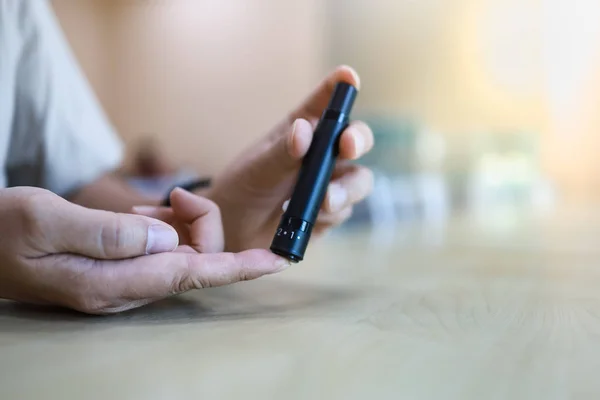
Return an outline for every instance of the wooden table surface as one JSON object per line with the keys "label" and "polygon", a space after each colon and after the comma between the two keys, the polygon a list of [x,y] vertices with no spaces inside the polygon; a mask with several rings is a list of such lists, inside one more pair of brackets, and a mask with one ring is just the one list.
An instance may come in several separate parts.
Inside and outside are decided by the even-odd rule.
{"label": "wooden table surface", "polygon": [[306,261],[277,276],[223,288],[206,290],[170,299],[136,311],[110,317],[90,317],[63,311],[0,302],[0,399],[146,399],[214,398],[232,399],[599,399],[600,391],[600,218],[587,216],[579,218],[556,218],[548,221],[481,226],[455,222],[441,230],[410,227],[374,234],[364,231],[334,235],[311,247]]}

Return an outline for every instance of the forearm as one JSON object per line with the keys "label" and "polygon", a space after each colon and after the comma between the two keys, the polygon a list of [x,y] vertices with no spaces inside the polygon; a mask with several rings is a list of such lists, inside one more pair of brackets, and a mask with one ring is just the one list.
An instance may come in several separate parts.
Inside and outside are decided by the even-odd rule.
{"label": "forearm", "polygon": [[79,205],[89,208],[118,212],[129,213],[133,206],[147,205],[158,206],[160,201],[146,197],[138,193],[118,176],[109,174],[87,185],[71,195],[67,197],[68,200]]}

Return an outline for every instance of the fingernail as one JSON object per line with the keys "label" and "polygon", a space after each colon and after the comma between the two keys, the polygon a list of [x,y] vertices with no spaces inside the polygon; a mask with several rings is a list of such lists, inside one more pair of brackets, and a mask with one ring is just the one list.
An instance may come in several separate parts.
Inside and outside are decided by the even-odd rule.
{"label": "fingernail", "polygon": [[364,153],[365,149],[365,141],[363,136],[359,134],[355,130],[356,134],[354,135],[355,155],[357,156],[361,155]]}
{"label": "fingernail", "polygon": [[352,72],[352,74],[355,80],[356,84],[355,83],[356,89],[360,90],[361,86],[361,82],[360,77],[357,72],[352,68],[350,68]]}
{"label": "fingernail", "polygon": [[178,235],[173,229],[159,224],[149,226],[148,230],[148,234],[146,252],[148,254],[153,254],[165,252],[170,252],[176,249],[178,245]]}
{"label": "fingernail", "polygon": [[342,67],[350,71],[354,79],[356,88],[359,89],[360,89],[361,85],[361,82],[360,77],[355,69],[347,65],[343,65]]}
{"label": "fingernail", "polygon": [[177,187],[173,189],[172,193],[178,193],[181,195],[190,197],[194,197],[195,195],[191,192],[184,189],[180,187]]}
{"label": "fingernail", "polygon": [[280,258],[277,263],[278,270],[276,271],[282,271],[290,267],[291,266],[291,262],[289,260],[282,258]]}
{"label": "fingernail", "polygon": [[290,200],[286,200],[283,204],[282,208],[284,212],[287,211],[288,205],[289,207]]}
{"label": "fingernail", "polygon": [[331,184],[329,188],[329,207],[331,211],[337,211],[342,209],[345,204],[347,200],[347,194],[346,190],[337,184]]}
{"label": "fingernail", "polygon": [[288,151],[291,151],[292,147],[293,149],[294,139],[296,134],[298,122],[297,118],[293,123],[292,127],[292,131],[288,139],[287,148],[288,146]]}

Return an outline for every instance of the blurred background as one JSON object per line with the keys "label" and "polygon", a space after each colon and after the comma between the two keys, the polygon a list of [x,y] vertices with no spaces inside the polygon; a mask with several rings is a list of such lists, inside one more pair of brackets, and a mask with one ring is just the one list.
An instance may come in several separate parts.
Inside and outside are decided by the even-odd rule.
{"label": "blurred background", "polygon": [[262,136],[337,64],[350,64],[360,73],[363,86],[354,116],[368,121],[376,134],[377,148],[363,161],[377,172],[374,195],[358,207],[346,229],[366,224],[378,227],[414,223],[441,228],[454,217],[463,215],[499,229],[525,218],[593,206],[600,201],[600,112],[600,1],[591,0],[60,0],[52,2],[70,43],[111,120],[128,145],[127,170],[140,190],[161,190],[177,179],[216,174],[245,147]]}

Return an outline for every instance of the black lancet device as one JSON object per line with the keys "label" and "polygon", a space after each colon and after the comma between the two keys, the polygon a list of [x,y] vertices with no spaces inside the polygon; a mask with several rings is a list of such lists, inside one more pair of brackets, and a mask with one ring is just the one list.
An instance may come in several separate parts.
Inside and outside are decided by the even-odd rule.
{"label": "black lancet device", "polygon": [[313,139],[308,152],[304,158],[289,204],[281,219],[270,248],[272,252],[294,262],[298,262],[303,260],[317,216],[324,200],[339,152],[339,140],[342,132],[347,128],[351,111],[358,92],[355,87],[347,83],[340,82],[336,86],[330,101],[321,118],[315,130]]}

